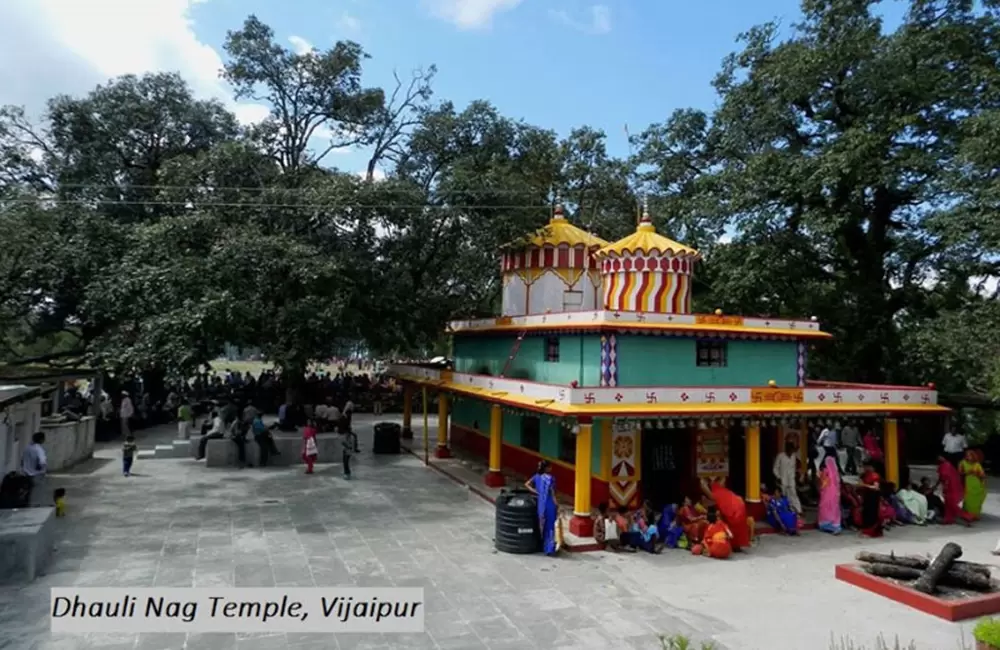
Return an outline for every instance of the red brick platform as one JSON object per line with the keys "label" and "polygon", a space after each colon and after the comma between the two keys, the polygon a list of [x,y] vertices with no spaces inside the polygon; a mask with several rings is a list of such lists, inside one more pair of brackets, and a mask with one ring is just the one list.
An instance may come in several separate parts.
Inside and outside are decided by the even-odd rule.
{"label": "red brick platform", "polygon": [[870,575],[856,565],[850,564],[843,564],[835,566],[835,578],[936,617],[953,622],[1000,613],[1000,593],[978,595],[963,599],[944,599],[922,593],[884,578]]}

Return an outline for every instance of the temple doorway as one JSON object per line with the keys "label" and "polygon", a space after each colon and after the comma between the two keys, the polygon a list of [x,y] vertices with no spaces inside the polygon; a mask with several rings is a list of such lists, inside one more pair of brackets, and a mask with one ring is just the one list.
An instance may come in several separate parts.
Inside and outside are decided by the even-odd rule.
{"label": "temple doorway", "polygon": [[729,471],[727,483],[727,487],[740,496],[746,497],[746,454],[745,429],[739,424],[735,424],[729,427]]}
{"label": "temple doorway", "polygon": [[641,436],[641,477],[643,498],[650,501],[657,510],[667,504],[680,502],[691,488],[693,472],[693,460],[692,433],[688,430],[643,428]]}

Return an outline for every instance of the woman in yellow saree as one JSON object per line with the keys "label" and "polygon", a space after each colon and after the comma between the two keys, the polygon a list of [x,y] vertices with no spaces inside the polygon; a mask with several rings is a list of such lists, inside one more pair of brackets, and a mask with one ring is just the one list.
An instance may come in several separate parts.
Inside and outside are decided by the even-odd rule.
{"label": "woman in yellow saree", "polygon": [[964,491],[963,510],[975,520],[979,519],[987,493],[986,488],[986,476],[980,461],[980,452],[971,449],[966,451],[965,458],[959,463],[959,469],[964,481]]}

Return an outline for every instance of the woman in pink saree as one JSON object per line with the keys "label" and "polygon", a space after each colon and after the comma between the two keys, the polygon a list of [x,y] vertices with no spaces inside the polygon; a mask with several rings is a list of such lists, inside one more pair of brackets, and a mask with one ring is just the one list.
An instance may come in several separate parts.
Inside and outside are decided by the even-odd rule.
{"label": "woman in pink saree", "polygon": [[818,527],[822,531],[837,535],[841,533],[841,478],[836,463],[832,457],[828,456],[824,461],[823,467],[820,476],[819,520]]}

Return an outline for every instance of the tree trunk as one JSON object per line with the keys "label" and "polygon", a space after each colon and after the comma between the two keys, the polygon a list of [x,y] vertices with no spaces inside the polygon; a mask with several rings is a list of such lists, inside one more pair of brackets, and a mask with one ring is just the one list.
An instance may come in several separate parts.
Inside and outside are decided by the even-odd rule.
{"label": "tree trunk", "polygon": [[957,543],[949,542],[943,548],[917,580],[914,585],[914,589],[926,594],[932,594],[937,584],[946,573],[951,569],[953,562],[962,556],[962,549]]}
{"label": "tree trunk", "polygon": [[[923,570],[927,569],[931,562],[929,558],[918,556],[899,556],[892,553],[887,555],[862,551],[856,555],[856,559],[863,562],[889,564]],[[955,561],[952,566],[954,570],[977,573],[987,578],[991,578],[992,574],[990,567],[972,562]]]}
{"label": "tree trunk", "polygon": [[281,370],[281,376],[286,388],[286,392],[285,399],[287,404],[292,405],[300,404],[304,398],[305,378],[307,364],[298,362],[289,362],[285,363],[277,364]]}
{"label": "tree trunk", "polygon": [[[939,584],[943,586],[983,592],[992,591],[993,587],[991,580],[978,573],[953,569],[940,576]],[[863,570],[872,575],[904,581],[916,581],[925,573],[918,569],[890,564],[878,563],[864,565]]]}

